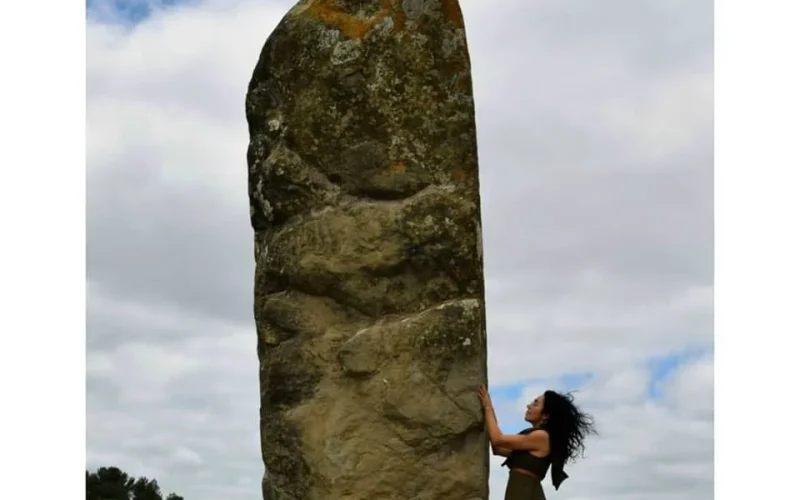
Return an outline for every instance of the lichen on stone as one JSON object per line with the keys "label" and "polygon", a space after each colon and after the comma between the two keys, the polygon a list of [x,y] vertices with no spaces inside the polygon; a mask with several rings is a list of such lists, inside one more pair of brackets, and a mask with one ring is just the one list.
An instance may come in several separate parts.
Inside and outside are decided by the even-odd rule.
{"label": "lichen on stone", "polygon": [[415,499],[475,500],[488,498],[488,454],[475,387],[487,381],[478,166],[469,56],[461,12],[456,0],[301,0],[289,11],[265,42],[249,83],[245,109],[251,138],[247,153],[251,224],[255,232],[255,311],[261,394],[261,441],[265,470],[262,495],[267,500],[400,500]]}

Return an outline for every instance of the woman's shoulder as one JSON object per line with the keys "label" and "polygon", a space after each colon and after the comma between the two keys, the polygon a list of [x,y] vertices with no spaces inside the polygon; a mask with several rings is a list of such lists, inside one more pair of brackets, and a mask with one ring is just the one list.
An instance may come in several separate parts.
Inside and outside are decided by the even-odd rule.
{"label": "woman's shoulder", "polygon": [[549,435],[548,431],[544,428],[530,427],[519,432],[519,435],[525,435],[530,434],[534,432],[540,432]]}

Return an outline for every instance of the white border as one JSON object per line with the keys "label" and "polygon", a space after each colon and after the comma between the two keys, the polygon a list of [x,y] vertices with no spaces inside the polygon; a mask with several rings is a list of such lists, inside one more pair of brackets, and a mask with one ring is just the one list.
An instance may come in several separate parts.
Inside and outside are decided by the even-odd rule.
{"label": "white border", "polygon": [[[46,2],[14,2],[4,7],[0,22],[0,59],[5,63],[0,102],[3,138],[0,150],[0,221],[4,238],[0,268],[3,292],[0,357],[3,408],[0,438],[8,496],[35,488],[38,498],[82,496],[85,461],[85,15],[82,3],[53,0]],[[797,243],[800,183],[795,182],[800,164],[797,146],[800,83],[796,60],[798,4],[781,0],[764,0],[756,3],[719,0],[715,15],[716,179],[716,331],[715,488],[718,499],[739,496],[778,498],[792,491],[797,433],[794,427],[796,396],[791,383],[796,351],[780,344],[800,334],[800,325],[793,311],[797,309],[800,247]]]}
{"label": "white border", "polygon": [[0,16],[0,59],[4,75],[0,81],[0,120],[3,129],[0,144],[0,245],[0,285],[3,299],[0,308],[0,401],[0,452],[8,498],[83,498],[85,454],[85,60],[85,12],[83,3],[52,0],[32,2],[7,2]]}
{"label": "white border", "polygon": [[800,247],[798,243],[798,204],[800,157],[797,152],[800,84],[796,48],[800,43],[797,33],[798,3],[779,0],[742,2],[716,1],[715,24],[715,148],[715,320],[715,493],[717,498],[777,498],[791,496],[797,460],[796,397],[790,375],[795,371],[797,352],[782,345],[800,336],[800,325],[795,315],[800,297],[797,288]]}

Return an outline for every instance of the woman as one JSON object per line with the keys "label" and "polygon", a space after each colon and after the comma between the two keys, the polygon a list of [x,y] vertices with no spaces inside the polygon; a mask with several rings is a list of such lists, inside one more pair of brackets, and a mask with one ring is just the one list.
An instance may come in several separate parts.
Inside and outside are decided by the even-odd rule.
{"label": "woman", "polygon": [[556,490],[567,476],[563,469],[565,463],[570,460],[574,460],[584,452],[584,440],[588,434],[596,434],[592,417],[580,411],[571,394],[561,394],[550,390],[546,391],[526,407],[525,419],[532,426],[516,435],[505,435],[500,431],[490,397],[485,386],[481,385],[479,389],[479,397],[484,410],[486,427],[491,443],[493,454],[507,457],[503,465],[510,469],[509,478],[506,489],[505,500],[544,500],[545,497],[541,482],[552,463],[551,479]]}

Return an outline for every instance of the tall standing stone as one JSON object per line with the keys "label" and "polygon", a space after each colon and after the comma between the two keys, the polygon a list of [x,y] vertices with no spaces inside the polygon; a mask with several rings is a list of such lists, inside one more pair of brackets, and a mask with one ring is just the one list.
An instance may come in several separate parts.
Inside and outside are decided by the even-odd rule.
{"label": "tall standing stone", "polygon": [[251,217],[255,235],[255,302],[261,394],[261,434],[264,464],[263,499],[267,500],[486,500],[489,458],[476,389],[487,377],[478,172],[470,64],[461,10],[457,0],[302,0],[285,16],[265,43],[250,83],[246,103],[250,137],[248,156]]}

